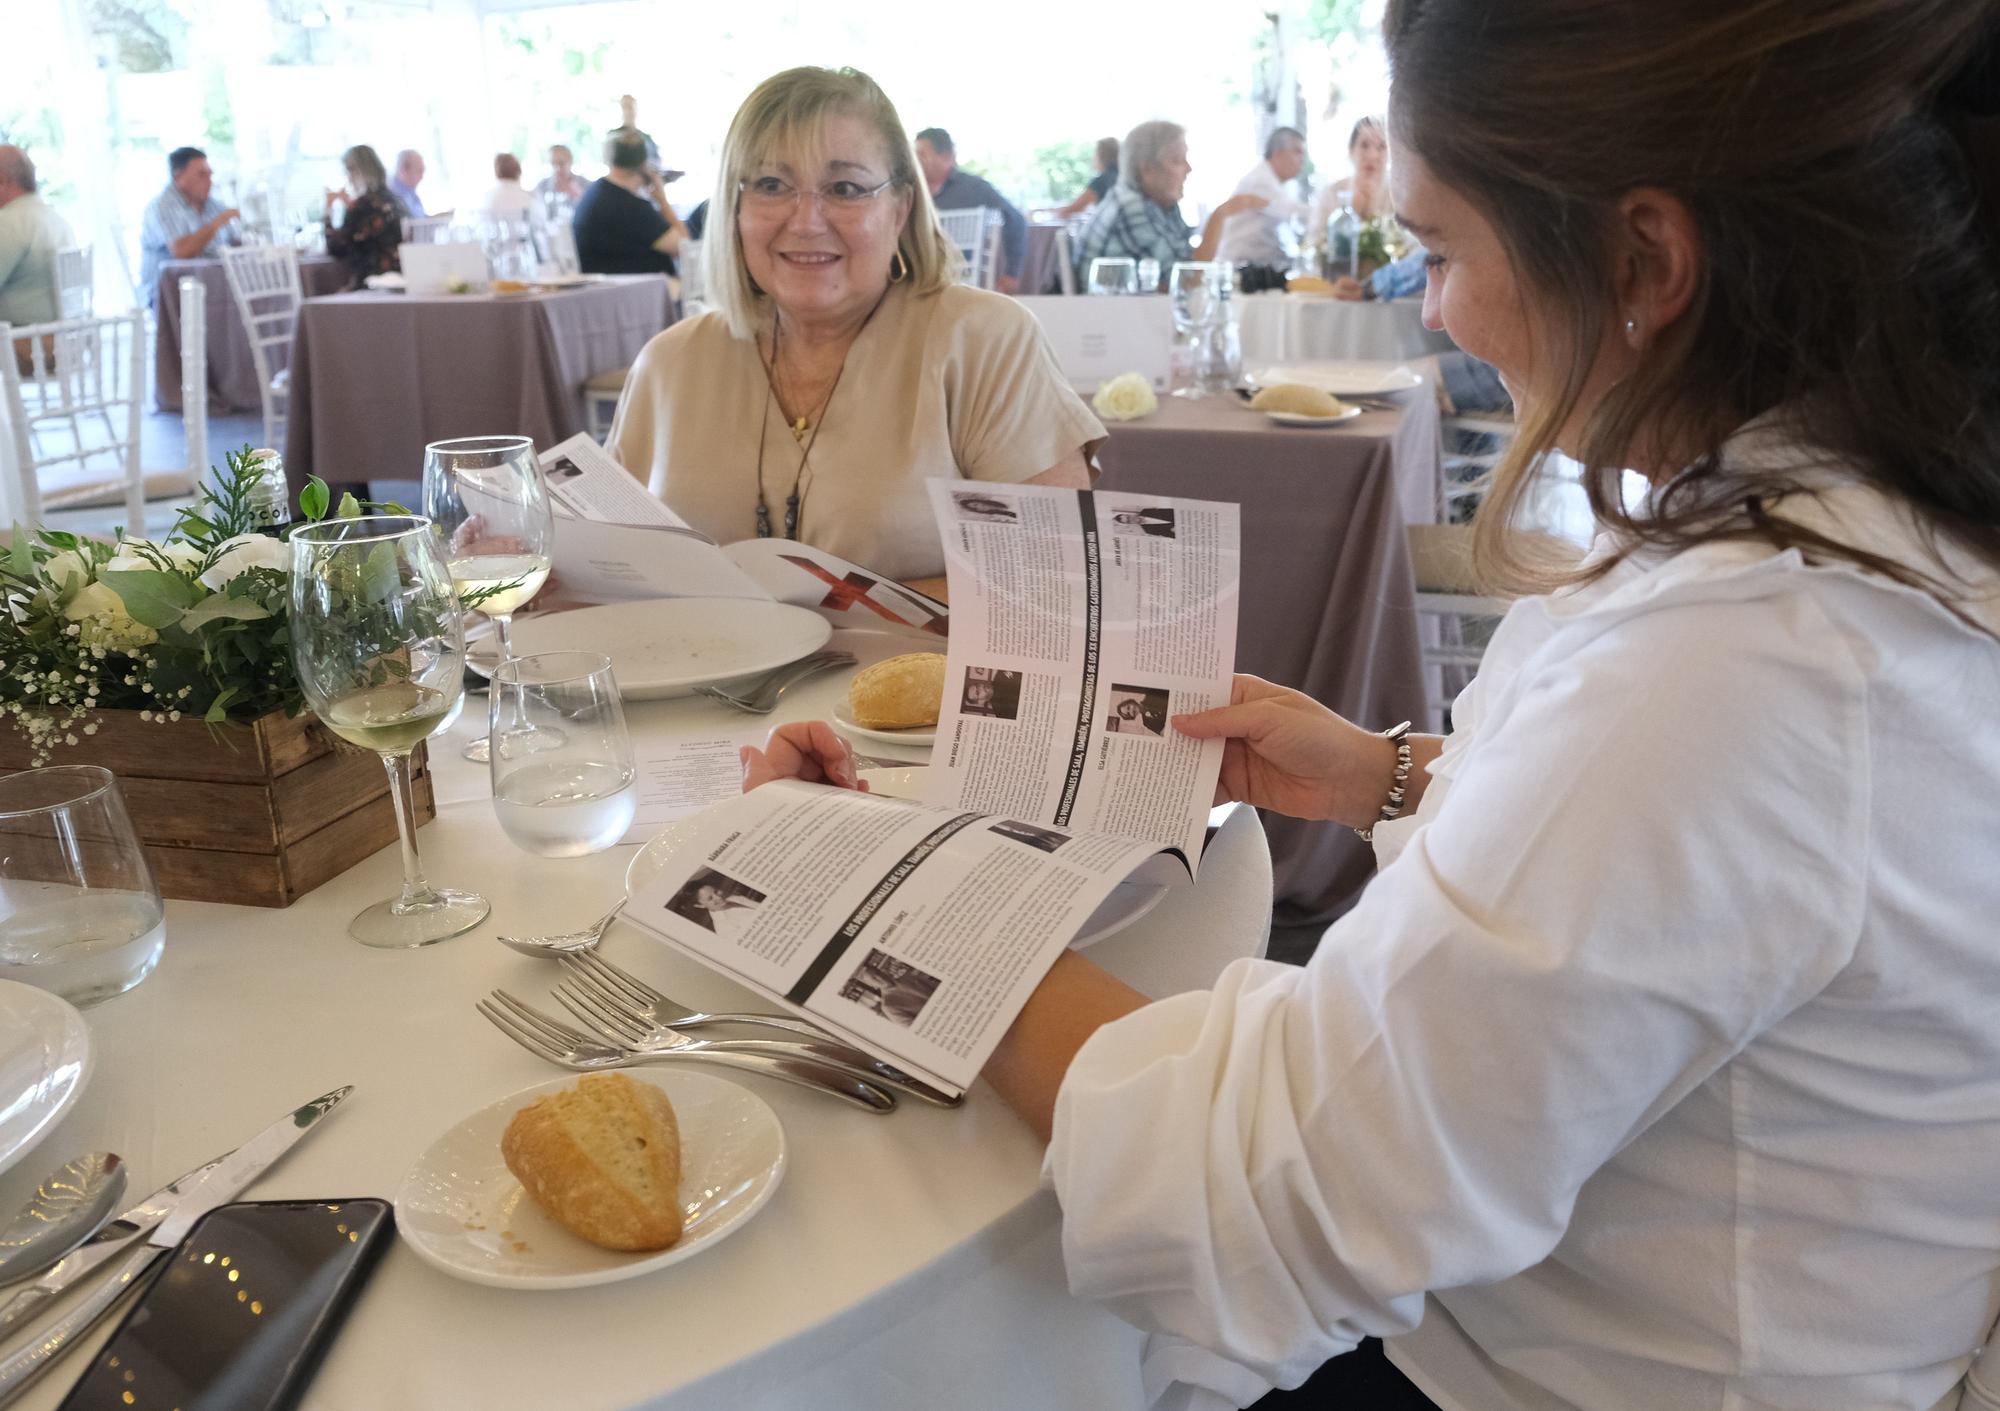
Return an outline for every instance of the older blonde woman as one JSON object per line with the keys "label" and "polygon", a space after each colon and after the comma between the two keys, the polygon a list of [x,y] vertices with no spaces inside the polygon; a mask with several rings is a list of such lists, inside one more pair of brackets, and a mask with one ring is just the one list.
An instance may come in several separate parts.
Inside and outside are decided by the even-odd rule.
{"label": "older blonde woman", "polygon": [[769,78],[747,98],[727,133],[704,254],[711,311],[656,336],[636,360],[612,430],[611,448],[624,465],[693,525],[722,542],[767,535],[798,539],[902,579],[940,574],[943,556],[924,485],[931,478],[1085,486],[1089,456],[1104,430],[1061,377],[1033,316],[1009,298],[953,283],[956,253],[941,231],[901,122],[881,88],[859,71],[804,67]]}

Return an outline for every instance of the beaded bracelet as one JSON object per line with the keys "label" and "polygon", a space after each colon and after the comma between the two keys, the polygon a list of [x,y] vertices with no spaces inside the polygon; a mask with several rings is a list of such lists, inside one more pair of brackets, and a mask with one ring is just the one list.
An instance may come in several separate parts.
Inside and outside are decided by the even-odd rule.
{"label": "beaded bracelet", "polygon": [[1372,842],[1376,824],[1392,820],[1399,815],[1406,796],[1406,784],[1412,768],[1412,752],[1408,737],[1413,722],[1406,721],[1382,733],[1382,737],[1395,744],[1397,755],[1391,787],[1378,819],[1367,828],[1353,830],[1365,842]]}

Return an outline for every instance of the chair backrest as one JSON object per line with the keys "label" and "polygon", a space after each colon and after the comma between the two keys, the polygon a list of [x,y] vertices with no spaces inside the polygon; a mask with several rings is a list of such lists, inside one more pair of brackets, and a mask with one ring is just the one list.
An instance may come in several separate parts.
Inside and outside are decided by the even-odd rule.
{"label": "chair backrest", "polygon": [[[1067,296],[1077,294],[1077,289],[1073,250],[1069,228],[1056,231],[1055,240],[1055,257],[1057,268],[1059,293]],[[1038,293],[1041,291],[1022,291],[1029,293]]]}
{"label": "chair backrest", "polygon": [[207,427],[208,401],[206,358],[206,284],[195,276],[183,276],[179,281],[180,303],[180,348],[182,372],[181,399],[185,443],[189,468],[199,479],[208,470]]}
{"label": "chair backrest", "polygon": [[452,216],[406,218],[403,223],[403,243],[440,243],[451,239]]}
{"label": "chair backrest", "polygon": [[261,385],[268,389],[279,371],[288,365],[290,348],[303,295],[297,249],[290,246],[264,245],[230,248],[223,251],[224,270],[237,311],[245,329]]}
{"label": "chair backrest", "polygon": [[58,249],[56,259],[56,279],[59,297],[59,317],[65,321],[91,315],[93,304],[93,262],[91,246],[72,246]]}
{"label": "chair backrest", "polygon": [[993,288],[997,262],[994,256],[998,247],[988,227],[998,225],[998,212],[985,207],[938,211],[938,217],[947,239],[958,249],[964,263],[961,275],[963,282],[983,288]]}
{"label": "chair backrest", "polygon": [[16,327],[0,322],[0,383],[4,383],[15,519],[33,528],[42,518],[41,476],[49,472],[84,478],[110,470],[125,479],[130,523],[144,525],[144,498],[140,467],[140,432],[145,364],[145,314],[136,308],[126,314]]}
{"label": "chair backrest", "polygon": [[705,283],[702,270],[702,258],[703,242],[696,240],[684,240],[676,256],[681,286],[681,297],[684,316],[690,316],[705,305]]}

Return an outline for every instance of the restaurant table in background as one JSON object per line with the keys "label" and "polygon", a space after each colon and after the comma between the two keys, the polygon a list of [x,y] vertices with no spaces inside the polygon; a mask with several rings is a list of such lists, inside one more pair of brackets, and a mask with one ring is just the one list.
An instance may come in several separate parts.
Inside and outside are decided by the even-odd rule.
{"label": "restaurant table in background", "polygon": [[[1336,428],[1290,428],[1277,425],[1234,398],[1162,399],[1159,411],[1138,421],[1114,424],[1100,457],[1104,470],[1099,489],[1231,501],[1241,505],[1243,557],[1237,652],[1238,669],[1302,691],[1370,730],[1426,719],[1427,698],[1405,525],[1436,521],[1439,488],[1439,419],[1430,389],[1423,387],[1390,411],[1369,412]],[[1274,864],[1278,926],[1301,926],[1329,921],[1345,910],[1374,871],[1373,851],[1344,826],[1265,815]]]}
{"label": "restaurant table in background", "polygon": [[1345,301],[1326,296],[1266,292],[1237,298],[1240,342],[1244,368],[1253,373],[1262,365],[1317,360],[1372,360],[1405,361],[1454,348],[1448,335],[1423,328],[1421,298],[1380,301]]}
{"label": "restaurant table in background", "polygon": [[1067,221],[1038,221],[1029,223],[1023,264],[1016,292],[1025,296],[1060,293],[1057,259],[1059,246],[1057,236],[1068,225]]}
{"label": "restaurant table in background", "polygon": [[[214,258],[164,261],[156,298],[155,403],[160,412],[181,411],[180,278],[191,276],[201,279],[206,291],[206,350],[211,414],[260,413],[262,406],[260,385],[247,333],[229,288],[222,260]],[[344,287],[350,275],[345,266],[328,257],[307,255],[300,258],[301,286],[306,297],[332,294]]]}
{"label": "restaurant table in background", "polygon": [[674,307],[667,279],[656,275],[602,276],[576,288],[513,295],[359,292],[306,300],[294,342],[286,467],[295,495],[312,473],[334,483],[417,478],[424,446],[434,440],[481,434],[524,434],[544,449],[585,429],[582,385],[591,375],[629,365],[646,342],[672,322]]}
{"label": "restaurant table in background", "polygon": [[[1141,1409],[1138,1331],[1065,1291],[1055,1198],[1039,1188],[1041,1144],[983,1083],[954,1111],[911,1102],[878,1118],[790,1085],[698,1066],[739,1082],[769,1103],[786,1129],[788,1169],[770,1204],[730,1239],[680,1264],[630,1281],[564,1291],[527,1292],[460,1283],[392,1244],[303,1401],[307,1411],[430,1411],[468,1406],[491,1411],[710,1411],[723,1407],[874,1411],[895,1407]],[[137,1197],[252,1135],[294,1104],[348,1082],[355,1094],[246,1194],[251,1199],[390,1196],[421,1151],[453,1125],[508,1094],[562,1075],[509,1042],[472,1009],[495,986],[542,1006],[561,973],[552,963],[502,949],[493,934],[556,931],[587,923],[620,894],[630,846],[568,861],[528,856],[505,841],[486,796],[485,769],[458,758],[463,743],[486,727],[479,701],[430,752],[441,808],[417,837],[433,880],[482,891],[494,904],[490,920],[468,935],[419,951],[370,950],[344,934],[349,915],[396,889],[398,852],[390,846],[276,916],[266,910],[169,901],[166,947],[157,973],[131,992],[85,1012],[96,1054],[87,1090],[31,1157],[0,1177],[0,1210],[16,1210],[53,1162],[95,1148],[121,1153]],[[1209,843],[1197,888],[1090,948],[1090,956],[1154,996],[1208,986],[1229,960],[1262,952],[1269,918],[1270,862],[1254,812],[1235,809]],[[700,698],[629,705],[634,743],[727,736],[830,711],[852,675],[839,672],[795,687],[775,717],[750,718]],[[715,1011],[762,1007],[751,994],[623,924],[603,944],[607,956],[682,999]],[[29,1411],[52,1409],[104,1339],[109,1322],[23,1398]],[[869,662],[905,649],[907,638],[844,631],[833,640]]]}

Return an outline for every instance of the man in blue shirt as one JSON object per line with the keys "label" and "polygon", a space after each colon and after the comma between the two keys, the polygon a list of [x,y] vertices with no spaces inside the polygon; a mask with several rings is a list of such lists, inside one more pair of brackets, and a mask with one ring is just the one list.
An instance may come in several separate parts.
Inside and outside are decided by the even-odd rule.
{"label": "man in blue shirt", "polygon": [[148,307],[154,304],[162,264],[169,259],[194,259],[208,253],[215,242],[233,245],[240,242],[240,232],[229,228],[239,215],[237,208],[223,206],[212,194],[213,172],[204,152],[194,147],[180,147],[169,154],[170,182],[146,209],[142,222],[140,286]]}
{"label": "man in blue shirt", "polygon": [[412,218],[425,218],[427,213],[415,189],[424,178],[426,167],[420,153],[413,149],[405,149],[398,153],[394,171],[387,184],[389,190],[403,205],[406,215]]}
{"label": "man in blue shirt", "polygon": [[1004,293],[1017,293],[1018,280],[1025,254],[1027,229],[1025,217],[986,180],[957,167],[954,142],[947,131],[936,126],[919,131],[914,140],[915,153],[937,210],[985,208],[999,212],[1002,224],[1002,259],[995,286]]}

